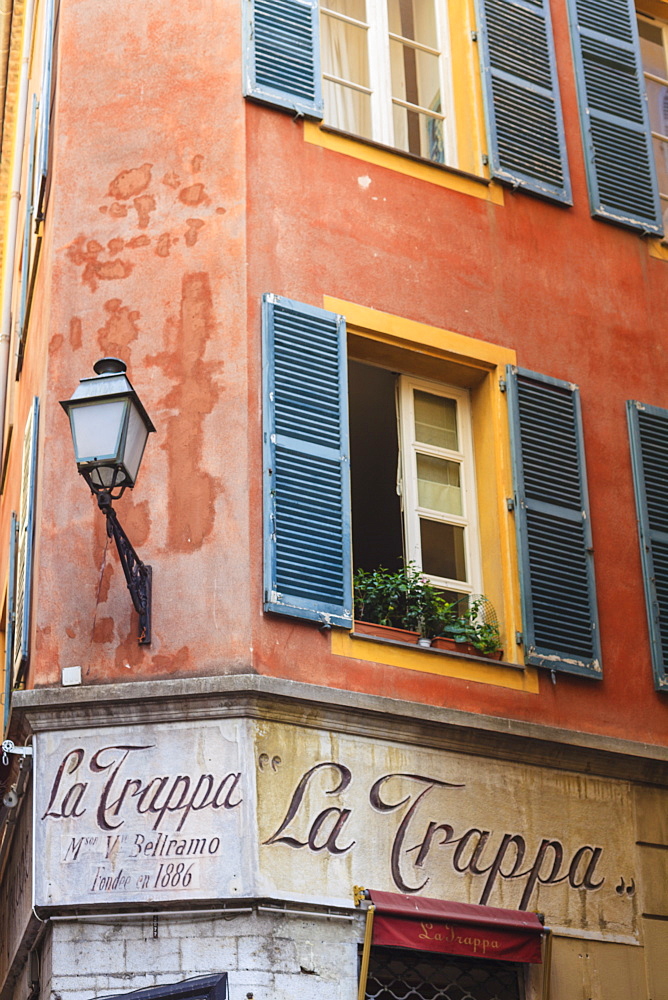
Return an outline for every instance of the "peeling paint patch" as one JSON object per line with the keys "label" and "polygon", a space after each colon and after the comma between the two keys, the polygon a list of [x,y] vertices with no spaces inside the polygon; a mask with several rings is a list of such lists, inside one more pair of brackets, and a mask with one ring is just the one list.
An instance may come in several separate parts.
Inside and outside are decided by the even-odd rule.
{"label": "peeling paint patch", "polygon": [[130,249],[134,249],[150,245],[151,239],[147,235],[143,234],[129,240],[126,244],[126,248]]}
{"label": "peeling paint patch", "polygon": [[114,202],[109,208],[109,215],[115,218],[123,218],[127,216],[128,209],[127,206],[122,204],[118,202]]}
{"label": "peeling paint patch", "polygon": [[198,154],[193,157],[191,163],[192,173],[198,173],[201,169],[204,159],[204,155]]}
{"label": "peeling paint patch", "polygon": [[168,468],[167,506],[168,510],[166,547],[171,552],[190,552],[201,547],[214,525],[215,502],[222,489],[221,481],[204,470],[202,459],[204,448],[204,420],[217,403],[221,391],[214,378],[220,368],[204,361],[207,344],[217,333],[209,276],[202,272],[186,274],[182,280],[180,315],[170,332],[169,342],[174,348],[147,359],[147,363],[159,367],[173,387],[160,401],[161,409],[173,415],[160,418],[164,428],[163,449],[167,452]]}
{"label": "peeling paint patch", "polygon": [[51,338],[49,342],[49,354],[52,355],[57,354],[61,350],[64,339],[61,334],[54,334]]}
{"label": "peeling paint patch", "polygon": [[150,221],[150,212],[155,211],[156,207],[155,198],[151,195],[143,195],[134,199],[133,204],[138,216],[138,224],[139,228],[146,228]]}
{"label": "peeling paint patch", "polygon": [[113,298],[104,303],[104,309],[109,314],[104,326],[97,330],[99,345],[104,354],[114,356],[126,358],[128,354],[130,344],[138,338],[139,330],[137,323],[140,313],[122,305],[122,300]]}
{"label": "peeling paint patch", "polygon": [[66,635],[71,639],[75,638],[76,634],[76,630],[70,626],[69,626],[65,628]]}
{"label": "peeling paint patch", "polygon": [[99,585],[97,597],[98,604],[106,603],[109,594],[110,584],[114,574],[113,566],[108,562],[104,567]]}
{"label": "peeling paint patch", "polygon": [[195,245],[197,241],[199,231],[205,224],[203,220],[197,219],[187,219],[186,223],[188,227],[185,233],[185,240],[186,246],[191,247]]}
{"label": "peeling paint patch", "polygon": [[169,232],[159,235],[155,252],[159,257],[168,257],[170,252],[171,240],[171,234]]}
{"label": "peeling paint patch", "polygon": [[82,323],[80,317],[72,317],[70,321],[70,330],[69,337],[70,345],[73,350],[78,350],[82,345]]}
{"label": "peeling paint patch", "polygon": [[182,203],[189,206],[208,205],[210,200],[205,191],[205,186],[201,183],[196,183],[192,185],[184,188],[179,193],[179,198]]}
{"label": "peeling paint patch", "polygon": [[221,215],[226,214],[227,209],[222,206],[220,206],[215,209],[216,213],[217,214]]}
{"label": "peeling paint patch", "polygon": [[142,193],[148,186],[151,180],[151,170],[152,164],[146,163],[139,167],[123,171],[116,176],[109,185],[108,195],[116,200],[126,200]]}
{"label": "peeling paint patch", "polygon": [[181,182],[180,177],[176,173],[172,171],[165,174],[162,179],[162,184],[174,189],[178,188]]}
{"label": "peeling paint patch", "polygon": [[107,248],[112,255],[118,255],[124,249],[125,243],[123,239],[119,238],[113,238],[107,242]]}
{"label": "peeling paint patch", "polygon": [[92,642],[103,644],[109,643],[114,639],[114,619],[110,617],[96,619],[92,635]]}
{"label": "peeling paint patch", "polygon": [[99,261],[98,257],[105,250],[97,240],[85,241],[85,237],[81,236],[71,244],[68,250],[68,257],[75,265],[83,267],[82,282],[90,287],[92,291],[96,291],[99,280],[106,280],[123,279],[129,276],[134,266],[132,263],[123,261],[117,258],[112,261]]}
{"label": "peeling paint patch", "polygon": [[363,190],[367,190],[370,186],[372,182],[370,177],[366,175],[364,176],[358,177],[358,184]]}

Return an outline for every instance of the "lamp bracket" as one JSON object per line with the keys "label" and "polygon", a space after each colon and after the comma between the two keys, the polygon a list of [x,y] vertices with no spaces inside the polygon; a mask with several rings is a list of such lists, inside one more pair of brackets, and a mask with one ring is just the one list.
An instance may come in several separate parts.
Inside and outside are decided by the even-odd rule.
{"label": "lamp bracket", "polygon": [[151,618],[152,568],[144,563],[139,558],[125,532],[119,522],[109,493],[96,493],[99,508],[104,514],[107,520],[107,536],[114,539],[133,604],[139,616],[139,631],[138,642],[142,645],[149,645],[151,641]]}

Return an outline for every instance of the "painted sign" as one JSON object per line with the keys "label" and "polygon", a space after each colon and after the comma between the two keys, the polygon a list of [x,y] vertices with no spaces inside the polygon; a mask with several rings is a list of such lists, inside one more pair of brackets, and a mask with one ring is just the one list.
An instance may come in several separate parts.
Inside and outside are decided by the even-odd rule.
{"label": "painted sign", "polygon": [[635,934],[633,829],[627,784],[517,764],[255,720],[224,721],[40,735],[37,754],[36,838],[44,866],[36,881],[37,906],[262,896],[350,905],[352,885],[511,909],[542,910],[551,924],[616,935]]}

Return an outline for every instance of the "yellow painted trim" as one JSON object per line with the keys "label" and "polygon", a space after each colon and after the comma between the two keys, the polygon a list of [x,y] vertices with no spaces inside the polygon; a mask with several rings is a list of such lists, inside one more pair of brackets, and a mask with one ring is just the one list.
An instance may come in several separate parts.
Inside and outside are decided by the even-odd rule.
{"label": "yellow painted trim", "polygon": [[348,328],[354,327],[357,332],[370,335],[379,334],[385,339],[418,349],[426,347],[437,350],[446,360],[457,360],[464,365],[490,369],[516,363],[516,352],[512,349],[483,341],[464,335],[353,303],[343,299],[325,295],[323,299],[324,308],[345,315]]}
{"label": "yellow painted trim", "polygon": [[522,668],[504,666],[502,661],[490,661],[488,665],[475,661],[469,662],[463,657],[408,647],[404,649],[398,646],[356,638],[349,633],[334,628],[331,632],[331,652],[335,655],[447,677],[473,682],[503,687],[532,694],[539,693],[537,668],[526,667]]}
{"label": "yellow painted trim", "polygon": [[480,181],[425,162],[416,161],[389,150],[381,149],[354,138],[350,138],[328,131],[315,122],[304,121],[304,140],[314,145],[375,165],[449,189],[500,205],[504,204],[503,188],[495,182],[487,182],[482,176]]}
{"label": "yellow painted trim", "polygon": [[667,0],[636,0],[636,11],[665,20],[668,19],[668,4]]}
{"label": "yellow painted trim", "polygon": [[[473,34],[477,28],[474,0],[447,0],[450,43],[449,51],[456,131],[457,165],[460,169],[476,175],[489,176],[489,168],[483,165],[483,153],[488,151],[483,108],[482,81],[479,64],[478,43],[473,41]],[[495,203],[503,204],[503,191],[498,185],[494,185],[501,196],[501,201]]]}
{"label": "yellow painted trim", "polygon": [[[471,391],[473,433],[484,590],[496,608],[502,630],[502,640],[509,656],[523,663],[523,649],[515,644],[515,634],[522,631],[518,560],[514,516],[507,508],[507,498],[513,496],[512,468],[506,394],[500,391],[500,380],[505,378],[507,365],[516,365],[516,352],[512,349],[325,295],[323,299],[324,308],[345,316],[349,333],[375,344],[404,349],[414,355],[428,355],[435,362],[447,362],[468,377],[472,370],[477,373]],[[331,649],[335,654],[508,687],[533,693],[538,691],[537,673],[531,670],[519,671],[496,661],[485,664],[472,663],[465,659],[359,640],[334,630]]]}
{"label": "yellow painted trim", "polygon": [[668,245],[662,240],[657,238],[648,240],[648,251],[650,256],[654,258],[668,261]]}

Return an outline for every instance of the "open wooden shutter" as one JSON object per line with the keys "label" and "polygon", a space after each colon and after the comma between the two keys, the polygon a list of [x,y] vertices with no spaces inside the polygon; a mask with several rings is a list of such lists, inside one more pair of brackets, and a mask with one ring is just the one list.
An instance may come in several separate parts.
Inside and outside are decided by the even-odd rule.
{"label": "open wooden shutter", "polygon": [[549,198],[571,204],[571,194],[548,0],[478,0],[481,56],[491,172],[497,178]]}
{"label": "open wooden shutter", "polygon": [[37,461],[37,440],[39,416],[39,399],[35,397],[26,423],[23,446],[21,492],[17,547],[14,652],[14,674],[16,681],[20,678],[27,664],[29,655],[32,573]]}
{"label": "open wooden shutter", "polygon": [[668,499],[667,495],[668,473],[668,410],[629,401],[627,407],[643,574],[650,635],[655,686],[657,690],[668,690]]}
{"label": "open wooden shutter", "polygon": [[515,487],[515,511],[520,559],[524,641],[526,662],[556,670],[601,678],[599,636],[579,394],[577,386],[510,366],[508,370],[508,386]]}
{"label": "open wooden shutter", "polygon": [[579,96],[580,117],[587,172],[591,212],[595,216],[654,234],[663,233],[645,89],[639,50],[635,9],[632,0],[568,0],[571,22],[571,33]]}
{"label": "open wooden shutter", "polygon": [[246,9],[245,26],[245,95],[308,117],[321,118],[323,113],[321,86],[319,40],[319,0],[244,0]]}
{"label": "open wooden shutter", "polygon": [[44,213],[44,199],[49,157],[49,141],[52,103],[53,56],[55,28],[54,6],[56,0],[45,0],[44,21],[43,61],[39,103],[39,129],[37,139],[37,166],[33,202],[37,218],[41,221]]}
{"label": "open wooden shutter", "polygon": [[265,610],[347,627],[352,626],[352,594],[350,493],[345,322],[343,316],[268,294],[263,299],[263,356],[265,491]]}

